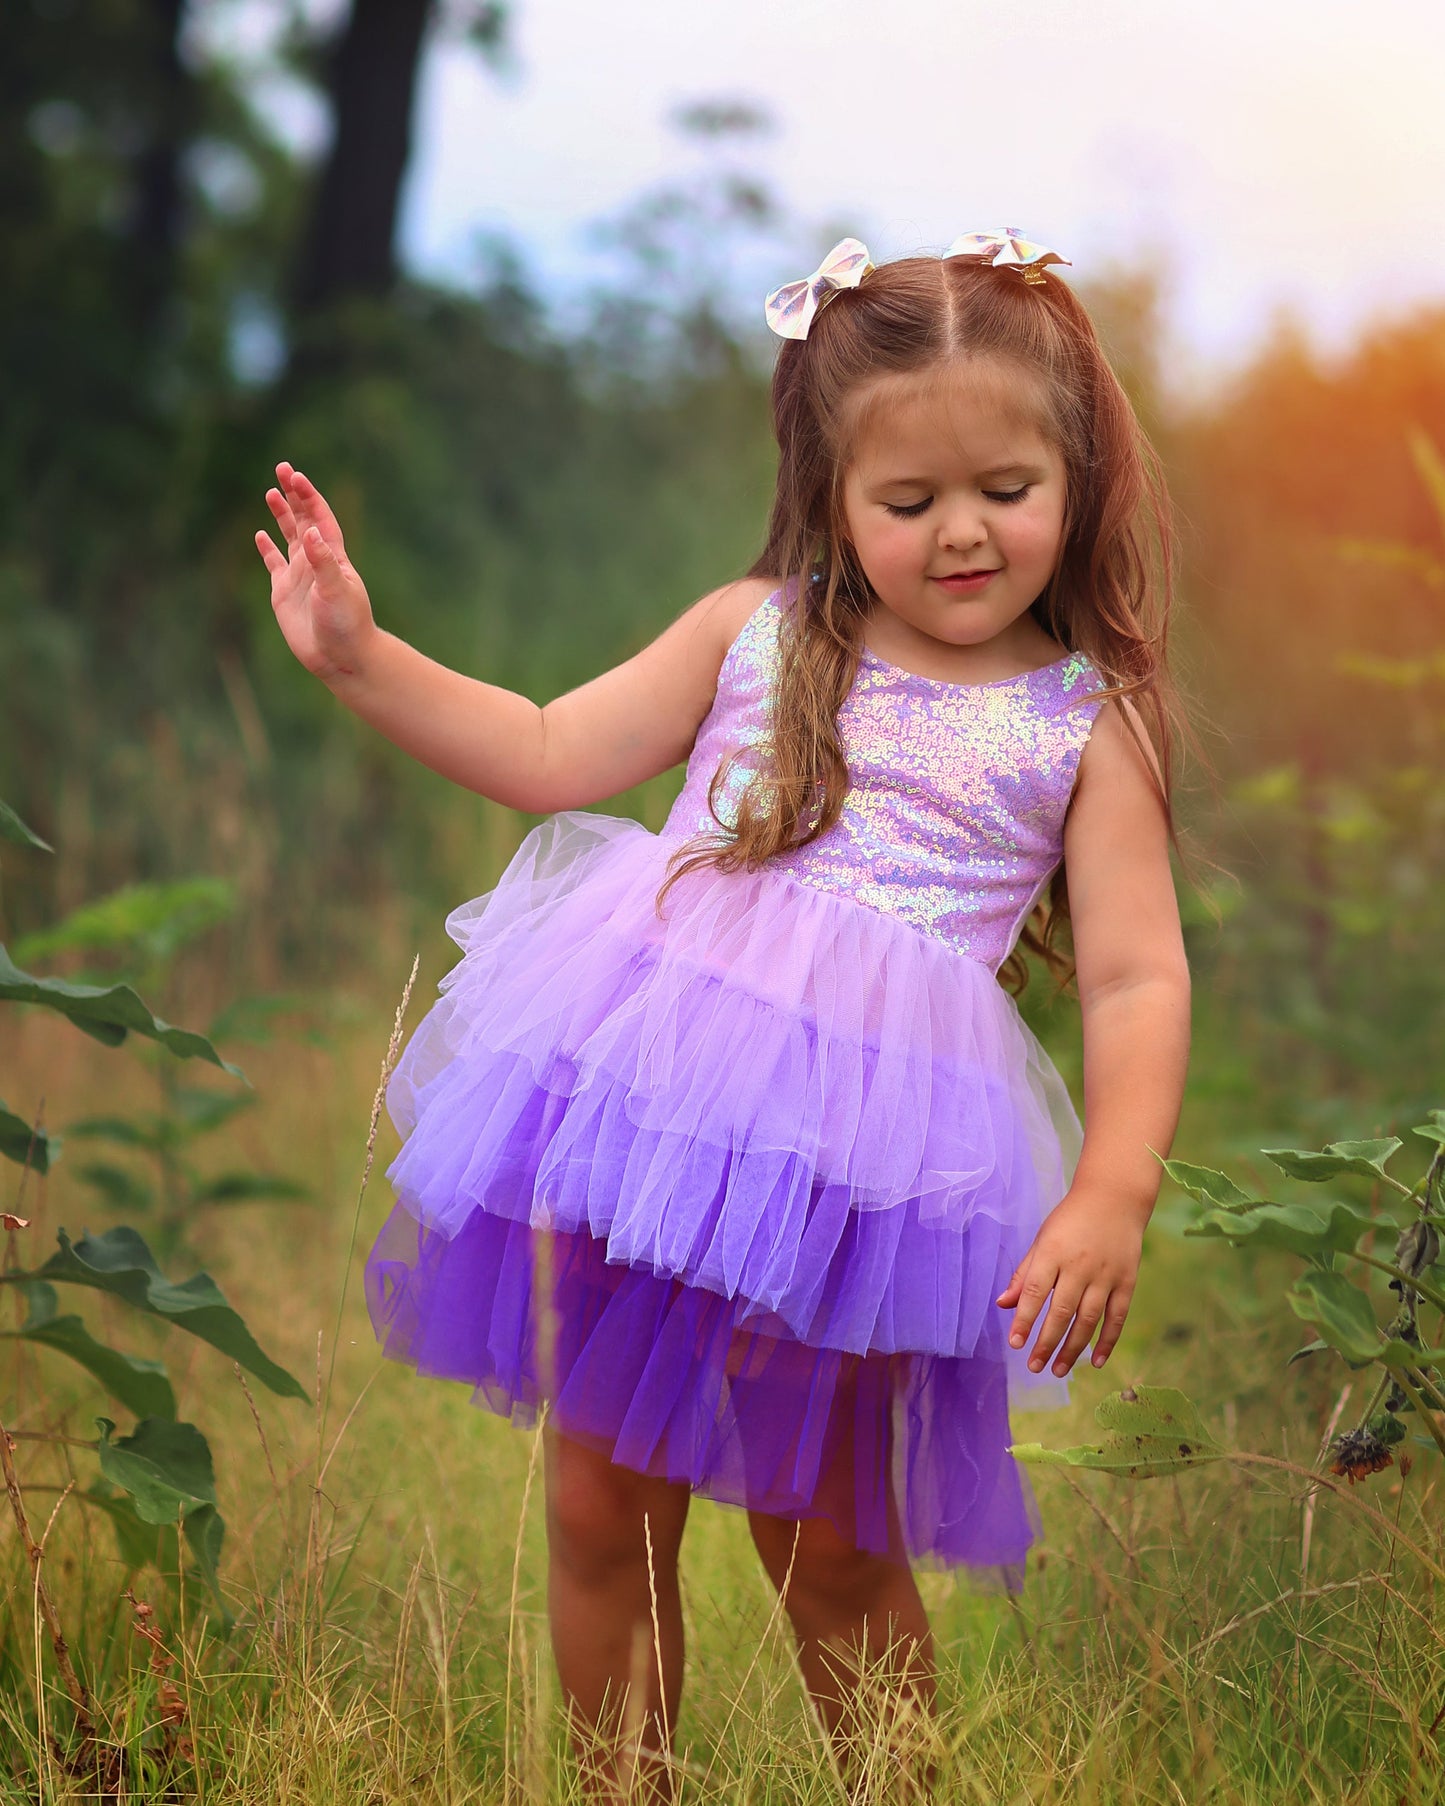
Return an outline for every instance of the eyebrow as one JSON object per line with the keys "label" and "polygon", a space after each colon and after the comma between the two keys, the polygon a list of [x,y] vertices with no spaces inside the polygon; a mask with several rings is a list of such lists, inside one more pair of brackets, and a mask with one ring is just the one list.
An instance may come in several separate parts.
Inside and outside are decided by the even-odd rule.
{"label": "eyebrow", "polygon": [[[984,478],[995,478],[1018,474],[1034,473],[1043,468],[1036,462],[1019,462],[992,467],[975,474]],[[918,476],[888,476],[878,482],[876,487],[901,486],[930,486],[934,479]]]}

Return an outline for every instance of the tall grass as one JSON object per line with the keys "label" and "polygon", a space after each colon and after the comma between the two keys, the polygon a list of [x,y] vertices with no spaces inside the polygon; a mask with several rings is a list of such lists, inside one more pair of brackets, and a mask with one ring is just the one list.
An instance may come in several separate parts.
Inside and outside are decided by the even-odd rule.
{"label": "tall grass", "polygon": [[[172,1597],[154,1575],[131,1580],[175,1666],[159,1676],[109,1535],[66,1490],[64,1461],[25,1460],[27,1496],[46,1533],[45,1568],[110,1739],[129,1754],[119,1789],[129,1797],[270,1802],[536,1802],[580,1799],[547,1646],[538,1439],[471,1407],[464,1389],[421,1380],[379,1361],[359,1295],[356,1266],[388,1203],[383,1182],[357,1200],[387,1006],[376,997],[329,1048],[277,1043],[251,1060],[264,1108],[235,1122],[238,1153],[283,1155],[325,1202],[212,1214],[194,1230],[199,1251],[233,1284],[265,1344],[317,1385],[311,1413],[252,1395],[204,1348],[175,1377],[182,1402],[201,1392],[226,1491],[223,1572],[238,1622],[223,1638],[200,1596]],[[1308,1363],[1285,1368],[1291,1332],[1276,1320],[1274,1267],[1179,1241],[1167,1203],[1150,1228],[1140,1286],[1122,1344],[1103,1373],[1078,1369],[1073,1405],[1014,1431],[1065,1445],[1088,1437],[1092,1402],[1127,1382],[1180,1384],[1212,1406],[1211,1427],[1231,1447],[1268,1456],[1139,1486],[1049,1471],[1034,1478],[1047,1531],[1022,1598],[978,1594],[946,1572],[919,1577],[938,1635],[942,1710],[929,1738],[943,1798],[983,1802],[1416,1801],[1439,1793],[1445,1673],[1439,1593],[1415,1551],[1445,1563],[1438,1466],[1423,1450],[1355,1490],[1308,1473],[1328,1435],[1358,1399]],[[701,1802],[834,1802],[846,1796],[795,1673],[787,1628],[737,1511],[697,1500],[683,1551],[683,1596],[690,1668],[677,1744],[685,1799]],[[44,1734],[65,1738],[65,1706],[34,1624],[27,1568],[13,1541],[4,1548],[0,1801],[95,1797],[66,1776]],[[77,1115],[145,1079],[38,1017],[0,1052],[0,1092],[15,1097],[19,1072],[46,1070]],[[59,1391],[23,1384],[27,1428],[87,1431],[99,1401]],[[78,1207],[62,1163],[33,1202],[44,1238]],[[881,1741],[863,1760],[854,1798],[889,1799],[898,1767]],[[1189,1103],[1180,1145],[1213,1146],[1209,1101]],[[170,1746],[169,1768],[144,1753]],[[377,1160],[393,1146],[383,1122]]]}

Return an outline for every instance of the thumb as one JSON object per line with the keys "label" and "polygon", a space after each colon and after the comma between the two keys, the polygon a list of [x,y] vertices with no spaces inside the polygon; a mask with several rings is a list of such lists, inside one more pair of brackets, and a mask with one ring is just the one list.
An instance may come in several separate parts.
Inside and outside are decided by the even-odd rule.
{"label": "thumb", "polygon": [[1018,1291],[1024,1272],[1024,1265],[1020,1264],[1014,1271],[1005,1289],[996,1299],[996,1303],[999,1307],[1006,1308],[1017,1302]]}

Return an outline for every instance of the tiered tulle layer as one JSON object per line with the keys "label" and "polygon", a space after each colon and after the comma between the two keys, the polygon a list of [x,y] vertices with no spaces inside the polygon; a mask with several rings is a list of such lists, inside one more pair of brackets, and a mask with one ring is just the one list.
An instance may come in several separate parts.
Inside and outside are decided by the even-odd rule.
{"label": "tiered tulle layer", "polygon": [[[586,1234],[544,1233],[480,1210],[450,1239],[420,1225],[399,1205],[389,1218],[368,1262],[368,1296],[387,1351],[431,1375],[470,1382],[479,1402],[521,1424],[534,1422],[542,1399],[551,1399],[551,1422],[635,1471],[686,1484],[709,1497],[787,1517],[826,1516],[851,1544],[892,1558],[971,1567],[980,1581],[1019,1589],[1027,1551],[1040,1529],[1029,1483],[1010,1455],[1005,1369],[994,1361],[907,1354],[858,1355],[799,1343],[777,1324],[740,1318],[738,1301],[637,1268],[607,1262],[603,1242]],[[550,1294],[554,1310],[536,1308]]]}
{"label": "tiered tulle layer", "polygon": [[372,1312],[389,1352],[429,1372],[469,1380],[492,1408],[527,1413],[550,1387],[539,1361],[532,1263],[537,1231],[549,1231],[557,1286],[556,1421],[628,1464],[767,1511],[841,1510],[835,1468],[847,1448],[853,1494],[893,1498],[895,1523],[859,1506],[847,1520],[864,1545],[985,1565],[1021,1560],[1035,1522],[1026,1484],[1006,1454],[1007,1404],[1063,1402],[1067,1383],[1029,1371],[994,1301],[1063,1188],[1063,1164],[1077,1149],[1078,1125],[1063,1084],[989,970],[896,918],[776,872],[689,874],[654,908],[670,845],[632,822],[582,814],[557,816],[529,836],[493,893],[453,913],[447,927],[466,952],[407,1048],[387,1095],[405,1145],[390,1171],[400,1201],[368,1265]]}

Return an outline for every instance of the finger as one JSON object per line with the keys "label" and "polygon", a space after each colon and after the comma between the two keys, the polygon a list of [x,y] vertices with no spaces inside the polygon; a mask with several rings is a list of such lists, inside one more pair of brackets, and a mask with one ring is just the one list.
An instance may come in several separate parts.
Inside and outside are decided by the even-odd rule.
{"label": "finger", "polygon": [[1021,1282],[1025,1269],[1025,1265],[1020,1265],[1014,1271],[1005,1289],[996,1300],[996,1304],[1001,1307],[1007,1308],[1017,1301],[1017,1289]]}
{"label": "finger", "polygon": [[1052,1305],[1040,1329],[1029,1357],[1029,1365],[1035,1371],[1042,1370],[1054,1348],[1066,1331],[1074,1315],[1080,1299],[1081,1289],[1065,1291],[1062,1286],[1055,1293]]}
{"label": "finger", "polygon": [[258,531],[255,535],[255,543],[268,572],[274,577],[282,575],[289,568],[287,560],[265,531]]}
{"label": "finger", "polygon": [[1010,1343],[1016,1347],[1023,1345],[1058,1276],[1057,1267],[1050,1271],[1031,1262],[1029,1270],[1025,1273],[1019,1293],[1019,1301],[1010,1335]]}
{"label": "finger", "polygon": [[1122,1331],[1127,1315],[1133,1287],[1117,1287],[1111,1295],[1092,1359],[1095,1367],[1102,1366],[1112,1351]]}
{"label": "finger", "polygon": [[266,491],[266,502],[282,531],[289,547],[293,548],[300,533],[294,513],[282,492],[274,487]]}
{"label": "finger", "polygon": [[344,542],[339,523],[329,505],[321,493],[301,471],[291,468],[291,481],[285,486],[288,497],[300,518],[319,529],[328,543],[339,557],[344,556]]}
{"label": "finger", "polygon": [[302,537],[301,544],[322,595],[334,599],[343,592],[345,585],[345,574],[335,552],[315,525],[307,528]]}
{"label": "finger", "polygon": [[1104,1310],[1107,1299],[1107,1288],[1095,1285],[1086,1290],[1080,1303],[1072,1326],[1058,1352],[1053,1365],[1054,1373],[1061,1376],[1069,1371],[1086,1346]]}

